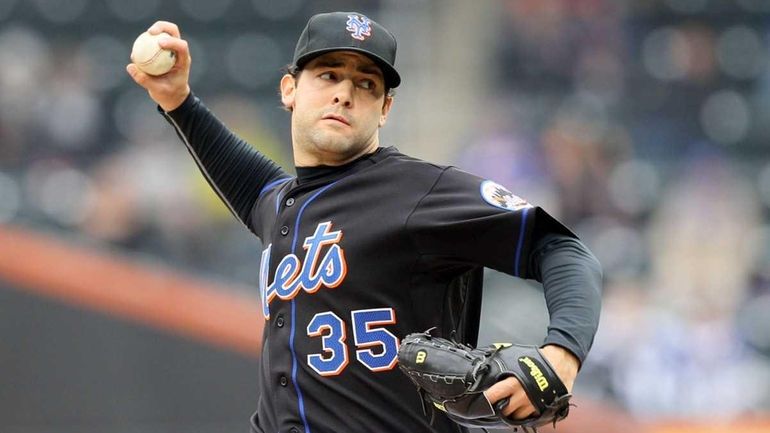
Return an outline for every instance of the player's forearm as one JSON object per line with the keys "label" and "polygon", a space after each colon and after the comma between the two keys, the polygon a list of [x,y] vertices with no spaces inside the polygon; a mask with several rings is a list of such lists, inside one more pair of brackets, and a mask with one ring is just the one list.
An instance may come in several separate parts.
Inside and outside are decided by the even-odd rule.
{"label": "player's forearm", "polygon": [[174,127],[179,136],[185,144],[204,175],[215,191],[236,216],[249,227],[249,214],[263,186],[278,178],[289,176],[272,161],[234,134],[208,110],[194,94],[190,94],[180,107],[170,113],[159,110]]}
{"label": "player's forearm", "polygon": [[577,239],[562,235],[548,234],[539,240],[532,257],[535,278],[542,282],[546,301],[550,317],[550,323],[545,343],[559,345],[573,352],[582,363],[593,342],[599,321],[601,299],[602,273],[599,262],[583,243]]}

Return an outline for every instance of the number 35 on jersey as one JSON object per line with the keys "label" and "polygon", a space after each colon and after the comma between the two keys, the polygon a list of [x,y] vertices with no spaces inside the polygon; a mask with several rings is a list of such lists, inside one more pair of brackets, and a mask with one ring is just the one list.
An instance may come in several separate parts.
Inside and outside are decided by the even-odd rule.
{"label": "number 35 on jersey", "polygon": [[[399,344],[398,338],[383,326],[396,323],[395,312],[391,307],[374,309],[356,310],[351,312],[351,321],[353,333],[353,344],[356,348],[355,353],[357,361],[373,372],[385,371],[393,369],[397,362],[397,355]],[[348,342],[348,335],[346,323],[335,313],[327,311],[315,315],[307,326],[307,335],[311,337],[321,337],[323,352],[319,354],[312,354],[307,356],[307,364],[321,376],[332,376],[340,374],[349,363]]]}

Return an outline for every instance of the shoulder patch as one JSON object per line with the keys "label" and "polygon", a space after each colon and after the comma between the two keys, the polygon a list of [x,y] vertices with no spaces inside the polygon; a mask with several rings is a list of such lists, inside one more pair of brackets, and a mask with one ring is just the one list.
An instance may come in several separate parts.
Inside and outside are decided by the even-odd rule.
{"label": "shoulder patch", "polygon": [[526,208],[534,207],[523,199],[515,195],[503,186],[490,180],[486,180],[481,183],[480,192],[483,199],[491,205],[502,209],[514,211]]}

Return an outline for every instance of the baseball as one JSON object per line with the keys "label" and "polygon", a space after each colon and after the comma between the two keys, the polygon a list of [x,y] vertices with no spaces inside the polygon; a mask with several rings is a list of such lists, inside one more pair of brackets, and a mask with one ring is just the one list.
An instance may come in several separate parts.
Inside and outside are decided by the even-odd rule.
{"label": "baseball", "polygon": [[134,42],[130,58],[133,63],[142,71],[150,75],[157,76],[167,73],[174,65],[176,60],[176,56],[174,51],[161,48],[158,43],[159,38],[163,36],[171,36],[166,33],[161,33],[156,35],[152,35],[147,32],[143,32]]}

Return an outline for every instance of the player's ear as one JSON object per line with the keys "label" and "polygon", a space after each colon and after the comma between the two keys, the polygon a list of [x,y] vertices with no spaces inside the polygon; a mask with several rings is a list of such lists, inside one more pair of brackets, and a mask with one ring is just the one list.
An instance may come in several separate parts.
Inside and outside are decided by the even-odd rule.
{"label": "player's ear", "polygon": [[289,74],[285,74],[282,78],[280,83],[281,99],[282,103],[286,109],[293,110],[296,88],[296,78]]}
{"label": "player's ear", "polygon": [[386,123],[389,112],[392,106],[393,100],[394,100],[393,96],[385,95],[385,99],[383,105],[381,114],[379,122],[379,127],[383,127]]}

